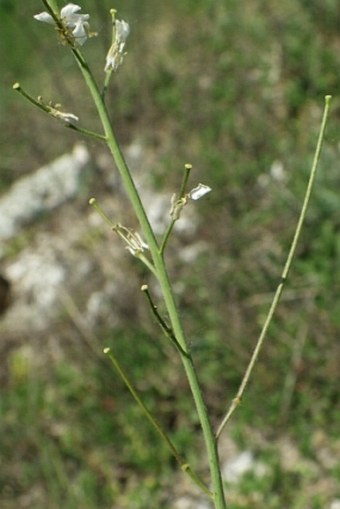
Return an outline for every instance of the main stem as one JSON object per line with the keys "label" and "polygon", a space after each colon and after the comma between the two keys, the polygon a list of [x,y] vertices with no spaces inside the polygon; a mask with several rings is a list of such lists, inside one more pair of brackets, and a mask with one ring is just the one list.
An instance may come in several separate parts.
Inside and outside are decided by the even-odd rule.
{"label": "main stem", "polygon": [[148,244],[171,323],[173,331],[178,342],[186,354],[181,356],[192,393],[201,425],[208,455],[215,509],[226,509],[226,505],[220,468],[216,439],[213,432],[208,413],[203,397],[195,367],[191,356],[177,309],[172,289],[163,257],[158,244],[126,162],[116,139],[105,104],[102,99],[99,89],[90,70],[78,50],[72,50],[86,81],[97,108],[105,133],[108,147],[113,157],[121,177],[127,194],[130,200]]}

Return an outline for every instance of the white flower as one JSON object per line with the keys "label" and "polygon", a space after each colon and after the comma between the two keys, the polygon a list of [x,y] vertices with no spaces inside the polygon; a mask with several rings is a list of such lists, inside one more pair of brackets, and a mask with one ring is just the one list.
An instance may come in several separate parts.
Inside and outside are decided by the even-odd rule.
{"label": "white flower", "polygon": [[212,190],[209,186],[200,183],[188,193],[189,198],[190,198],[193,200],[197,200],[204,196],[204,195],[208,193]]}
{"label": "white flower", "polygon": [[[70,3],[63,7],[60,12],[60,19],[65,28],[70,30],[75,41],[78,45],[83,45],[87,39],[89,35],[89,22],[88,24],[89,14],[79,14],[78,11],[82,9],[80,6]],[[46,12],[42,12],[34,16],[36,20],[44,22],[51,24],[55,24],[55,20],[53,18],[50,14]]]}
{"label": "white flower", "polygon": [[115,39],[112,44],[106,57],[105,73],[110,70],[116,71],[118,67],[122,64],[125,54],[124,49],[127,38],[130,32],[130,28],[128,23],[123,20],[118,20],[118,18],[115,22]]}

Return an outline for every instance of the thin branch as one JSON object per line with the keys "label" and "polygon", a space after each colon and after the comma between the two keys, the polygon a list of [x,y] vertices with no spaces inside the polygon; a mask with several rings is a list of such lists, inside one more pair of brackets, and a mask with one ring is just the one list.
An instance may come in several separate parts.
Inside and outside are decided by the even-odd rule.
{"label": "thin branch", "polygon": [[214,497],[205,484],[191,468],[189,464],[184,460],[177,450],[175,446],[157,419],[153,416],[144,403],[139,394],[138,391],[133,384],[110,348],[105,348],[104,353],[108,355],[113,365],[134,399],[149,421],[167,445],[182,470],[187,473],[200,489],[210,497]]}
{"label": "thin branch", "polygon": [[[92,197],[89,201],[89,203],[98,213],[102,218],[110,227],[115,233],[127,243],[127,247],[132,254],[143,262],[152,273],[157,277],[156,271],[154,266],[152,263],[143,253],[145,246],[143,246],[142,241],[138,235],[131,230],[123,226],[118,223],[113,223],[97,202],[95,198]],[[138,250],[138,242],[140,245],[140,250]],[[134,238],[135,240],[135,244],[132,244]],[[131,246],[135,247],[132,250]]]}
{"label": "thin branch", "polygon": [[25,91],[17,81],[16,83],[14,83],[12,87],[13,89],[14,90],[18,92],[25,98],[35,106],[47,113],[50,113],[51,108],[36,99]]}
{"label": "thin branch", "polygon": [[275,312],[279,303],[283,290],[285,284],[287,280],[305,219],[307,210],[316,176],[317,168],[320,157],[322,145],[324,139],[326,126],[332,97],[329,95],[325,97],[325,106],[318,139],[311,170],[300,214],[292,242],[284,268],[282,273],[280,282],[278,286],[258,340],[242,381],[236,395],[231,404],[216,433],[216,438],[219,438],[224,428],[241,401],[246,388],[262,347]]}
{"label": "thin branch", "polygon": [[107,140],[106,136],[80,127],[76,126],[75,124],[65,123],[65,127],[78,132],[84,135],[98,140],[106,142]]}
{"label": "thin branch", "polygon": [[165,321],[160,314],[157,307],[154,303],[152,299],[151,295],[149,291],[148,285],[144,284],[141,288],[142,291],[146,296],[152,312],[156,320],[160,326],[166,337],[168,337],[170,340],[179,351],[181,355],[188,357],[188,353],[183,349],[176,338],[172,328],[167,325]]}
{"label": "thin branch", "polygon": [[92,138],[102,141],[107,142],[106,136],[87,129],[79,127],[72,122],[69,118],[75,117],[71,114],[66,114],[61,111],[55,106],[48,104],[43,103],[41,98],[36,99],[23,89],[19,83],[15,83],[12,88],[19,93],[32,104],[37,107],[44,112],[59,120],[63,122],[64,126],[65,127],[78,132]]}
{"label": "thin branch", "polygon": [[[160,248],[160,254],[164,256],[165,249],[175,224],[179,218],[179,213],[176,217],[174,214],[172,221],[169,224],[167,229],[164,235]],[[185,196],[189,177],[192,166],[191,164],[185,164],[185,171],[183,177],[179,194],[177,201],[178,201],[182,200]]]}

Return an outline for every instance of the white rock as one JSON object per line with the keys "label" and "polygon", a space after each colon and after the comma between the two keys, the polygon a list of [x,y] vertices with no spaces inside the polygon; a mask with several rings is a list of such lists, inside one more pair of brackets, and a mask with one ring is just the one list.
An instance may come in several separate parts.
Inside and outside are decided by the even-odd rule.
{"label": "white rock", "polygon": [[245,474],[251,471],[258,477],[264,476],[267,470],[265,465],[255,460],[253,454],[249,451],[244,451],[239,454],[235,456],[228,461],[225,461],[222,467],[222,475],[224,480],[230,483],[236,483],[240,481]]}
{"label": "white rock", "polygon": [[39,169],[35,172],[22,178],[15,182],[8,192],[0,199],[0,241],[9,239],[16,235],[23,227],[35,221],[42,213],[52,210],[61,205],[76,194],[79,188],[80,173],[89,162],[89,154],[84,145],[76,145],[72,153],[64,155],[50,164]]}

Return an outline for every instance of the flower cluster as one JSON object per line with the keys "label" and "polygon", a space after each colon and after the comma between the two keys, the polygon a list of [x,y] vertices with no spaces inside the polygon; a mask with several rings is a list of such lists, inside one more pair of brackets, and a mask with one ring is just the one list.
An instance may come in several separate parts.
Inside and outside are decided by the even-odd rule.
{"label": "flower cluster", "polygon": [[[82,7],[71,3],[62,8],[59,16],[60,22],[64,29],[64,33],[62,35],[67,37],[71,37],[72,42],[81,46],[84,44],[89,36],[89,22],[88,24],[89,14],[78,14]],[[50,13],[42,12],[34,16],[36,20],[52,24],[56,24],[56,21]]]}

